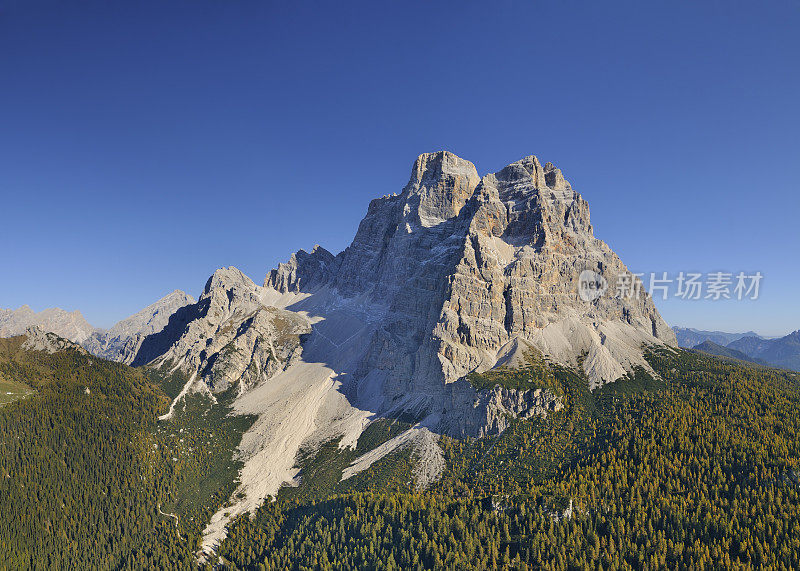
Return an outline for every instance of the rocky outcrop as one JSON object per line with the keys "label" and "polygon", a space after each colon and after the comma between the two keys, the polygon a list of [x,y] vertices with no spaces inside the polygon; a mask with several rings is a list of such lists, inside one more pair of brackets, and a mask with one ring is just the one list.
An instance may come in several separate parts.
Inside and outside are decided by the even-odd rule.
{"label": "rocky outcrop", "polygon": [[44,330],[37,326],[30,326],[24,333],[26,339],[21,346],[24,349],[34,351],[42,351],[50,354],[69,349],[73,349],[84,354],[88,353],[81,346],[67,339],[60,337],[54,333]]}
{"label": "rocky outcrop", "polygon": [[28,306],[24,305],[15,310],[7,309],[0,309],[0,337],[10,337],[24,334],[32,326],[38,327],[43,331],[54,333],[58,336],[76,343],[82,343],[97,331],[85,319],[79,311],[68,312],[59,308],[49,308],[37,313]]}
{"label": "rocky outcrop", "polygon": [[212,392],[222,392],[235,385],[241,393],[290,365],[299,354],[301,337],[312,331],[308,320],[296,313],[268,305],[263,300],[263,289],[235,267],[219,269],[209,279],[197,303],[187,305],[174,313],[161,331],[145,339],[133,361],[135,365],[150,363],[157,366],[167,365],[183,368],[187,373],[196,375],[196,380],[204,382]]}
{"label": "rocky outcrop", "polygon": [[335,256],[317,244],[310,254],[302,249],[293,254],[287,263],[279,264],[278,268],[271,270],[265,281],[265,287],[270,287],[282,293],[290,292],[311,291],[317,287],[323,285],[334,276],[338,267],[338,261]]}
{"label": "rocky outcrop", "polygon": [[166,296],[133,315],[119,322],[107,331],[98,331],[82,342],[83,347],[93,354],[105,359],[130,364],[134,359],[144,339],[148,336],[161,331],[167,324],[169,319],[175,312],[184,307],[195,302],[194,298],[182,291],[176,290]]}
{"label": "rocky outcrop", "polygon": [[527,419],[536,416],[545,416],[551,412],[557,412],[563,408],[563,397],[558,397],[551,390],[538,388],[528,390],[510,389],[496,385],[491,389],[484,392],[483,398],[487,400],[485,404],[486,416],[484,424],[479,431],[479,435],[498,433],[504,431],[511,419],[518,418]]}

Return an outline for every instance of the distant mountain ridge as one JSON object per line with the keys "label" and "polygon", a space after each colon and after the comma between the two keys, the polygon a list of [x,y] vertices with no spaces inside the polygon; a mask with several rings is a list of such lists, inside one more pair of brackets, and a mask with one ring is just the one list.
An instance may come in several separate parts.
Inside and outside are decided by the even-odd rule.
{"label": "distant mountain ridge", "polygon": [[724,346],[720,345],[709,340],[707,340],[693,347],[694,350],[721,357],[740,360],[743,361],[766,365],[765,361],[759,359],[755,359],[740,351]]}
{"label": "distant mountain ridge", "polygon": [[774,366],[793,370],[800,371],[800,329],[780,338],[755,340],[750,338],[742,338],[729,344],[728,347],[746,354],[752,358],[762,360]]}
{"label": "distant mountain ridge", "polygon": [[693,349],[719,356],[734,358],[766,365],[793,370],[800,371],[800,329],[780,338],[765,338],[752,331],[741,333],[732,333],[717,331],[707,331],[690,328],[673,327],[679,346]]}
{"label": "distant mountain ridge", "polygon": [[193,297],[180,290],[176,290],[159,300],[116,324],[107,331],[94,327],[86,321],[80,311],[69,312],[60,308],[49,308],[37,313],[25,304],[16,310],[0,309],[0,337],[14,337],[35,330],[43,334],[52,334],[81,346],[90,353],[105,359],[130,364],[138,352],[145,338],[162,330],[172,315],[181,308],[195,302]]}
{"label": "distant mountain ridge", "polygon": [[679,346],[686,348],[692,348],[706,341],[710,341],[721,346],[726,346],[732,342],[744,338],[764,339],[756,333],[752,331],[741,333],[733,333],[718,331],[706,331],[693,328],[673,327]]}

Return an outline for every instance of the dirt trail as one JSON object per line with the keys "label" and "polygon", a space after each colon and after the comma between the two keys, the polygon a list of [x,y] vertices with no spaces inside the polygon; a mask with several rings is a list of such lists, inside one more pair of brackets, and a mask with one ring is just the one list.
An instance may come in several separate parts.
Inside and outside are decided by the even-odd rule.
{"label": "dirt trail", "polygon": [[175,525],[179,538],[182,539],[181,534],[180,536],[179,519],[176,514],[163,512],[161,509],[161,505],[162,504],[158,503],[157,508],[160,515],[174,518],[175,522]]}

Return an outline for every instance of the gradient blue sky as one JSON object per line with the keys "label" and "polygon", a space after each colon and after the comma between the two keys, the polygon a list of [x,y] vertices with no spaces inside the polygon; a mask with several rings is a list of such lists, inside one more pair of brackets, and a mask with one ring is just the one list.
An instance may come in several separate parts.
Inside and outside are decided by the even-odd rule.
{"label": "gradient blue sky", "polygon": [[800,327],[798,250],[800,201],[800,2],[400,2],[53,2],[0,0],[0,183],[2,235],[0,307],[79,308],[93,324],[106,327],[178,287],[196,296],[215,267],[236,265],[260,283],[266,272],[294,250],[320,244],[337,253],[349,243],[370,199],[402,189],[420,152],[447,149],[473,161],[483,175],[531,153],[556,164],[589,202],[596,231],[634,271],[761,271],[765,276],[758,302],[657,302],[670,324],[778,335]]}

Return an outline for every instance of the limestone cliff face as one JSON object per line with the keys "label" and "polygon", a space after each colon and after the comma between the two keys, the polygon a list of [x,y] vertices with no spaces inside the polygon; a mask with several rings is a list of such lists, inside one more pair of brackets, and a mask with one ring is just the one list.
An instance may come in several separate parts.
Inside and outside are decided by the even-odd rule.
{"label": "limestone cliff face", "polygon": [[547,389],[533,389],[529,390],[509,389],[496,385],[482,395],[486,408],[486,422],[478,431],[479,435],[498,433],[503,431],[508,425],[511,418],[521,418],[526,419],[538,415],[545,415],[551,412],[557,412],[563,408],[563,399],[557,396]]}
{"label": "limestone cliff face", "polygon": [[300,250],[292,255],[288,262],[280,265],[269,273],[265,281],[265,286],[283,292],[291,292],[310,291],[321,285],[323,285],[334,276],[340,261],[332,254],[317,244],[310,253]]}
{"label": "limestone cliff face", "polygon": [[[453,380],[471,370],[493,367],[500,348],[517,338],[526,339],[543,353],[562,363],[573,366],[584,356],[583,367],[593,387],[617,379],[635,364],[646,366],[641,357],[640,344],[651,342],[675,343],[674,334],[662,319],[646,292],[632,298],[617,298],[614,294],[618,276],[628,274],[628,269],[607,245],[594,237],[587,203],[564,179],[559,169],[548,162],[543,168],[535,157],[528,157],[482,179],[470,203],[470,221],[461,257],[453,271],[450,290],[442,305],[441,318],[434,329],[433,336],[446,380]],[[578,277],[583,270],[591,270],[604,277],[612,287],[608,293],[591,302],[584,301],[578,294]]]}
{"label": "limestone cliff face", "polygon": [[346,297],[368,292],[372,298],[395,303],[407,303],[414,295],[414,290],[425,292],[440,288],[441,284],[433,282],[438,276],[433,274],[423,280],[420,264],[427,261],[427,270],[447,269],[437,258],[457,245],[448,238],[461,232],[456,226],[464,223],[457,218],[480,180],[474,165],[449,153],[422,154],[415,162],[409,182],[400,195],[390,195],[372,201],[351,245],[338,256],[340,263],[336,274],[331,281],[332,286]]}
{"label": "limestone cliff face", "polygon": [[377,417],[415,418],[413,427],[355,460],[342,474],[356,473],[401,446],[413,446],[417,482],[435,479],[443,464],[435,434],[482,436],[503,431],[511,419],[556,413],[563,405],[562,398],[547,389],[474,388],[466,374],[524,365],[532,352],[538,360],[582,370],[591,388],[619,378],[637,366],[649,368],[641,353],[647,344],[675,344],[675,338],[644,291],[639,298],[616,298],[609,294],[587,302],[580,298],[577,279],[585,269],[600,274],[614,292],[617,275],[627,269],[607,245],[594,237],[587,204],[554,166],[529,156],[481,179],[472,163],[445,151],[420,155],[402,192],[372,200],[350,246],[336,256],[321,247],[295,253],[287,262],[268,272],[262,287],[234,268],[221,269],[212,276],[198,302],[176,310],[163,330],[144,339],[133,363],[182,368],[191,378],[162,419],[169,420],[177,402],[192,389],[216,393],[237,387],[234,410],[259,417],[242,439],[240,485],[230,504],[214,515],[204,533],[203,551],[213,550],[231,518],[256,508],[266,497],[299,476],[295,459],[299,449],[337,440],[341,446],[354,447],[364,427]]}

